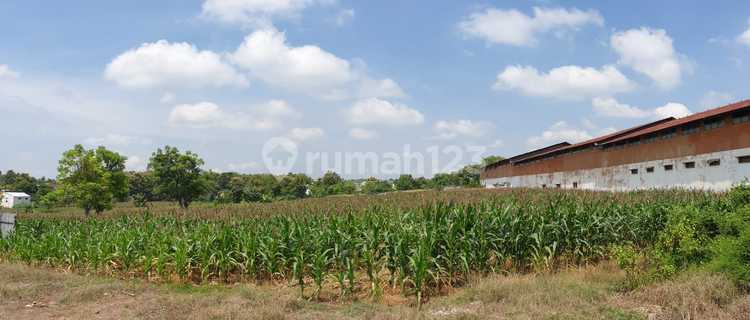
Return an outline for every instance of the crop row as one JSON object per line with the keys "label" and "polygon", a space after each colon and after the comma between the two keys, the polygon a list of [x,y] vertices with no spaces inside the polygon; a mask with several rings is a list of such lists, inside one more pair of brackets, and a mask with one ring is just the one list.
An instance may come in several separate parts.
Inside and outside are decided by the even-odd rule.
{"label": "crop row", "polygon": [[664,226],[665,211],[671,205],[688,201],[698,206],[716,206],[718,198],[700,194],[674,193],[613,196],[604,194],[541,192],[528,191],[508,194],[472,202],[438,201],[412,208],[378,205],[336,214],[281,214],[264,217],[233,219],[178,218],[166,215],[128,215],[104,219],[22,219],[14,236],[0,242],[0,255],[27,262],[59,267],[92,270],[167,280],[194,281],[283,280],[298,285],[304,295],[305,286],[311,286],[313,299],[318,296],[324,283],[333,283],[345,297],[363,286],[376,296],[385,285],[407,294],[415,294],[421,303],[424,293],[465,283],[474,274],[550,269],[562,264],[584,264],[604,258],[612,245],[624,244],[649,245]]}

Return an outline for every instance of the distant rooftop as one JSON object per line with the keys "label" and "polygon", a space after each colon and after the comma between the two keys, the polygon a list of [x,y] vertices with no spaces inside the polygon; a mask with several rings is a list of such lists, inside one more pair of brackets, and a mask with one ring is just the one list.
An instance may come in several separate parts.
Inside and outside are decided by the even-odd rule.
{"label": "distant rooftop", "polygon": [[493,167],[508,164],[522,163],[544,158],[559,154],[563,154],[590,147],[603,147],[617,143],[633,139],[637,139],[653,133],[674,129],[680,126],[688,123],[701,121],[724,115],[750,107],[750,99],[701,112],[685,117],[677,119],[673,117],[666,118],[595,138],[575,144],[571,144],[567,142],[562,142],[546,147],[534,150],[500,161],[487,165],[487,167]]}

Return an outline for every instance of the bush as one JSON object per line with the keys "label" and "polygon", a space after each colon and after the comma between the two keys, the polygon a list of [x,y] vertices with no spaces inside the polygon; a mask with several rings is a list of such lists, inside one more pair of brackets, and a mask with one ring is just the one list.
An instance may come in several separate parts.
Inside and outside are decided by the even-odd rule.
{"label": "bush", "polygon": [[660,233],[652,251],[652,257],[657,265],[657,272],[663,276],[667,277],[672,275],[677,271],[683,269],[692,264],[702,264],[710,255],[710,251],[707,246],[710,240],[706,226],[711,225],[710,220],[705,219],[705,213],[692,206],[686,207],[676,207],[668,211],[667,222],[664,229]]}
{"label": "bush", "polygon": [[724,273],[738,285],[746,289],[750,289],[750,226],[745,226],[740,232],[738,237],[723,237],[717,240],[713,246],[713,251],[715,256],[710,265],[713,270]]}
{"label": "bush", "polygon": [[727,198],[730,204],[734,208],[738,208],[750,204],[750,183],[746,182],[736,186],[727,194]]}

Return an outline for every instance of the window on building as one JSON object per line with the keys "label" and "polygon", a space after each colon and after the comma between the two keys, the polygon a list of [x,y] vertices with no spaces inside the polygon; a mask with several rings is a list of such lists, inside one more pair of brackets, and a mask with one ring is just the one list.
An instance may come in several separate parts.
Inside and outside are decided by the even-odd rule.
{"label": "window on building", "polygon": [[707,130],[715,129],[721,127],[723,124],[723,118],[716,118],[712,119],[704,120],[704,126],[706,129]]}
{"label": "window on building", "polygon": [[695,168],[695,162],[691,162],[693,161],[689,162],[685,162],[684,164],[685,168],[690,169]]}
{"label": "window on building", "polygon": [[693,123],[689,124],[686,124],[682,129],[682,133],[685,135],[696,133],[700,131],[700,123]]}
{"label": "window on building", "polygon": [[556,188],[561,188],[561,184],[556,184]]}
{"label": "window on building", "polygon": [[750,163],[750,155],[746,156],[742,156],[738,157],[738,162],[746,164],[746,163]]}
{"label": "window on building", "polygon": [[658,139],[658,135],[654,134],[646,136],[643,140],[643,143],[650,143]]}
{"label": "window on building", "polygon": [[634,175],[638,174],[638,169],[631,169],[631,174]]}
{"label": "window on building", "polygon": [[544,189],[548,187],[547,186],[546,184],[542,184],[542,188]]}
{"label": "window on building", "polygon": [[669,165],[664,165],[664,170],[667,171],[672,171],[674,168],[675,167],[671,164],[667,164]]}
{"label": "window on building", "polygon": [[573,188],[576,189],[578,188],[578,183],[576,182],[573,183]]}
{"label": "window on building", "polygon": [[660,138],[663,139],[668,139],[672,138],[676,136],[676,129],[668,129],[660,134]]}
{"label": "window on building", "polygon": [[746,122],[750,121],[750,109],[746,110],[740,111],[732,115],[733,123],[737,124]]}
{"label": "window on building", "polygon": [[647,173],[653,173],[654,171],[654,167],[647,167],[646,170]]}
{"label": "window on building", "polygon": [[713,167],[720,166],[721,162],[720,163],[720,159],[712,159],[707,161],[708,165],[708,166]]}

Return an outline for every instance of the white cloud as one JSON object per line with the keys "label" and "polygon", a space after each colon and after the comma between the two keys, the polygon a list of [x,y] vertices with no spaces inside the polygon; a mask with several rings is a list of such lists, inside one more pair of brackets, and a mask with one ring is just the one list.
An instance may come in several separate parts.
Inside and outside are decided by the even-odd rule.
{"label": "white cloud", "polygon": [[459,23],[459,28],[466,36],[483,39],[489,43],[502,44],[517,46],[533,46],[538,42],[536,38],[538,34],[550,31],[560,32],[567,30],[576,30],[585,25],[590,24],[600,26],[604,25],[604,20],[600,14],[594,10],[583,11],[575,8],[571,9],[557,8],[545,8],[533,7],[534,16],[529,16],[515,9],[505,10],[490,8],[482,12],[474,12],[466,19]]}
{"label": "white cloud", "polygon": [[272,28],[268,28],[254,32],[246,37],[244,41],[230,57],[235,64],[247,70],[250,74],[268,84],[285,89],[306,93],[320,98],[336,100],[349,98],[352,94],[357,94],[361,97],[393,97],[402,96],[403,92],[392,79],[378,80],[371,79],[365,73],[359,70],[355,70],[350,62],[324,50],[317,46],[309,45],[294,47],[286,43],[286,37],[284,33]]}
{"label": "white cloud", "polygon": [[358,101],[348,112],[348,118],[351,123],[360,125],[369,124],[379,124],[393,126],[418,125],[424,123],[424,115],[420,112],[405,105],[401,104],[395,104],[385,100],[374,98]]}
{"label": "white cloud", "polygon": [[324,133],[323,129],[319,128],[293,128],[288,134],[289,138],[295,141],[302,142],[317,139],[323,137]]}
{"label": "white cloud", "polygon": [[84,144],[91,146],[114,146],[118,147],[127,146],[135,144],[148,145],[152,143],[151,139],[145,138],[111,133],[101,137],[91,137],[84,140]]}
{"label": "white cloud", "polygon": [[595,112],[599,115],[608,117],[631,118],[643,118],[652,115],[652,113],[627,104],[619,103],[615,98],[597,98],[592,99],[592,104]]}
{"label": "white cloud", "polygon": [[232,172],[240,172],[244,173],[256,171],[256,170],[261,168],[261,165],[257,162],[245,162],[241,163],[231,163],[227,165],[227,168]]}
{"label": "white cloud", "polygon": [[207,18],[217,20],[221,22],[233,24],[238,24],[246,26],[259,25],[270,25],[273,18],[293,18],[298,16],[303,9],[315,5],[325,5],[335,2],[335,0],[207,0],[203,3],[202,10],[202,15]]}
{"label": "white cloud", "polygon": [[251,108],[246,112],[227,112],[217,105],[210,102],[202,102],[194,104],[184,104],[175,106],[169,116],[168,123],[174,126],[182,126],[199,129],[206,128],[221,128],[237,130],[249,129],[252,130],[267,130],[281,127],[285,119],[298,116],[298,113],[288,106],[286,102],[278,100],[273,100],[265,104]]}
{"label": "white cloud", "polygon": [[598,96],[608,96],[612,94],[631,90],[636,86],[614,66],[605,66],[600,69],[570,65],[552,69],[547,73],[540,73],[536,68],[529,66],[509,66],[497,76],[497,81],[492,88],[496,90],[517,90],[526,95],[546,97],[568,100],[578,100]]}
{"label": "white cloud", "polygon": [[489,122],[479,122],[468,120],[457,120],[455,121],[439,121],[435,123],[434,128],[437,134],[437,139],[453,139],[458,137],[471,138],[478,138],[487,134],[494,126]]}
{"label": "white cloud", "polygon": [[406,96],[405,94],[398,84],[393,80],[389,78],[378,80],[368,78],[364,78],[361,82],[359,90],[358,97],[362,97],[366,98],[373,97],[402,97]]}
{"label": "white cloud", "polygon": [[246,87],[249,83],[244,76],[238,73],[229,65],[224,62],[219,54],[209,51],[200,51],[194,46],[188,43],[171,43],[165,40],[161,40],[154,43],[144,43],[140,47],[126,51],[112,60],[107,66],[104,75],[106,79],[114,82],[123,87],[132,88],[153,88],[164,87],[168,88],[181,87],[194,88],[231,86]]}
{"label": "white cloud", "polygon": [[673,117],[680,118],[692,114],[692,113],[685,105],[671,102],[666,104],[663,106],[648,110],[622,103],[613,98],[594,98],[592,101],[592,105],[595,112],[599,115],[607,117],[628,118],[652,118],[661,119],[669,117]]}
{"label": "white cloud", "polygon": [[735,100],[734,96],[732,94],[724,92],[719,92],[711,90],[705,94],[701,100],[701,107],[705,109],[714,108],[727,104]]}
{"label": "white cloud", "polygon": [[138,156],[128,156],[125,164],[126,170],[131,171],[145,171],[147,168],[147,163],[146,159],[143,158]]}
{"label": "white cloud", "polygon": [[749,28],[741,34],[736,38],[737,42],[742,44],[750,46],[750,28]]}
{"label": "white cloud", "polygon": [[689,71],[689,66],[681,62],[673,46],[673,41],[663,29],[652,29],[644,27],[639,29],[632,29],[625,31],[616,33],[611,37],[610,42],[612,47],[620,57],[619,63],[628,66],[652,79],[659,86],[667,89],[675,87],[680,84],[683,72]]}
{"label": "white cloud", "polygon": [[335,22],[337,26],[341,26],[345,25],[354,19],[355,15],[355,10],[353,9],[341,9],[336,16]]}
{"label": "white cloud", "polygon": [[375,139],[378,137],[378,133],[376,132],[377,131],[360,128],[352,128],[349,132],[350,137],[357,140],[370,140]]}
{"label": "white cloud", "polygon": [[5,78],[10,78],[12,79],[17,78],[21,75],[19,73],[12,70],[8,65],[0,64],[0,79]]}
{"label": "white cloud", "polygon": [[654,110],[654,113],[657,117],[662,118],[672,117],[679,118],[685,117],[690,115],[693,113],[684,105],[679,103],[669,102],[663,106],[659,107]]}
{"label": "white cloud", "polygon": [[559,121],[546,130],[541,133],[541,135],[532,137],[527,140],[527,145],[531,148],[539,148],[558,143],[566,141],[572,143],[576,143],[594,138],[588,131],[571,126],[566,121]]}

